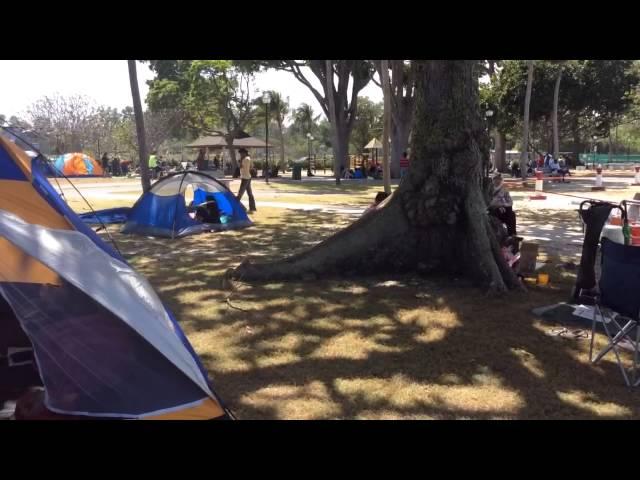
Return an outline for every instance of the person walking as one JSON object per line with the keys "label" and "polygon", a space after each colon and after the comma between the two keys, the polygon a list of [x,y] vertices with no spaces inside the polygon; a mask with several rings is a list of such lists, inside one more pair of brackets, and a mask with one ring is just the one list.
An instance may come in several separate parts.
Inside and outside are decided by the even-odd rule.
{"label": "person walking", "polygon": [[252,162],[247,150],[242,147],[239,151],[241,157],[240,164],[241,165],[240,170],[241,185],[237,197],[238,201],[240,201],[246,190],[249,198],[249,211],[252,213],[257,211],[254,197],[252,192],[251,183],[252,176],[251,174]]}

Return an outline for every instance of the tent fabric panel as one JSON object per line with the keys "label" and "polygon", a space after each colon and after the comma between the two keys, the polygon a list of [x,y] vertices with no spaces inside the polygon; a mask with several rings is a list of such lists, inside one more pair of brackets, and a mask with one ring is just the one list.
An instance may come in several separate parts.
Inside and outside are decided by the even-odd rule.
{"label": "tent fabric panel", "polygon": [[[40,195],[42,200],[46,202],[69,222],[74,229],[90,238],[95,245],[114,258],[124,261],[121,255],[114,249],[103,241],[90,227],[85,224],[56,191],[45,176],[41,170],[37,168],[33,170],[33,187]],[[50,226],[45,224],[43,226]],[[53,226],[51,228],[58,228]]]}
{"label": "tent fabric panel", "polygon": [[219,404],[214,400],[210,398],[206,398],[199,402],[195,405],[186,407],[182,409],[170,412],[150,415],[142,417],[142,420],[205,420],[216,419],[226,414]]}
{"label": "tent fabric panel", "polygon": [[[6,177],[18,180],[30,179],[31,175],[31,159],[28,155],[12,142],[2,135],[0,135],[0,156],[4,154],[9,154],[3,159],[8,162],[6,163],[0,160],[0,172],[17,167],[22,172],[23,176],[13,177]],[[3,174],[0,173],[0,178],[4,178]],[[7,159],[13,159],[13,162],[7,161]]]}
{"label": "tent fabric panel", "polygon": [[[63,229],[71,229],[72,227],[69,221],[52,207],[48,202],[35,192],[31,183],[26,181],[16,181],[0,180],[0,207],[4,210],[8,211],[19,216],[28,222],[52,228]],[[58,194],[53,191],[56,196]]]}
{"label": "tent fabric panel", "polygon": [[191,354],[185,347],[176,332],[176,328],[157,295],[146,280],[125,263],[111,257],[99,248],[86,236],[76,231],[53,230],[26,223],[19,218],[0,210],[0,235],[59,274],[62,278],[83,292],[117,316],[157,349],[207,394],[211,395],[208,383]]}
{"label": "tent fabric panel", "polygon": [[179,193],[184,194],[188,185],[192,185],[194,190],[198,188],[208,192],[219,192],[227,189],[223,185],[203,175],[192,173],[187,173],[169,176],[158,181],[151,187],[150,192],[158,196],[173,196]]}
{"label": "tent fabric panel", "polygon": [[201,224],[188,215],[183,195],[163,196],[159,196],[148,192],[142,196],[129,213],[126,224],[123,229],[123,233],[138,233],[161,236],[172,236],[172,232],[177,232],[182,229]]}
{"label": "tent fabric panel", "polygon": [[21,181],[26,181],[27,178],[23,170],[18,167],[14,160],[10,155],[8,151],[3,148],[0,148],[0,179],[6,180]]}
{"label": "tent fabric panel", "polygon": [[28,255],[0,236],[0,282],[17,282],[60,285],[60,277],[53,271],[34,258]]}
{"label": "tent fabric panel", "polygon": [[109,209],[99,210],[79,215],[79,217],[84,223],[93,224],[110,224],[125,223],[128,219],[131,209],[129,206]]}
{"label": "tent fabric panel", "polygon": [[38,366],[46,391],[45,404],[51,411],[64,414],[131,418],[199,402],[203,397],[203,391],[153,346],[111,312],[69,283],[65,282],[60,287],[19,284],[0,284],[0,292],[10,305],[33,346]]}

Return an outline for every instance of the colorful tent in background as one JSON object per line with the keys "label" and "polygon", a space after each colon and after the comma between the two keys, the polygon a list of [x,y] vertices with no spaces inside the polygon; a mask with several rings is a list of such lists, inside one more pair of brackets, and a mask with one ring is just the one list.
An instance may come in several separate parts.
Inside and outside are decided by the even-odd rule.
{"label": "colorful tent in background", "polygon": [[100,164],[94,159],[88,155],[81,153],[69,153],[52,158],[52,161],[55,167],[56,171],[60,172],[65,176],[71,177],[82,176],[103,176],[104,172]]}
{"label": "colorful tent in background", "polygon": [[[44,404],[49,411],[64,415],[128,419],[210,419],[227,417],[227,412],[209,383],[206,371],[172,314],[163,304],[148,282],[127,263],[122,256],[82,222],[50,184],[40,168],[34,168],[34,161],[16,144],[0,136],[0,359],[8,358],[0,364],[0,393],[41,384],[45,389]],[[35,361],[25,361],[23,349],[35,356]],[[38,375],[33,379],[34,368]]]}

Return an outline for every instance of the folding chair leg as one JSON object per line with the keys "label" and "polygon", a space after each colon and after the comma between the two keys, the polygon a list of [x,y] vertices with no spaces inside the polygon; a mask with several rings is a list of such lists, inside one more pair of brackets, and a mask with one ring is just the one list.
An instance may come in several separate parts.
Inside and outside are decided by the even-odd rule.
{"label": "folding chair leg", "polygon": [[595,363],[593,360],[593,353],[594,341],[596,330],[596,320],[599,309],[596,304],[594,308],[593,318],[592,322],[591,339],[590,343],[589,358],[590,362]]}
{"label": "folding chair leg", "polygon": [[[624,330],[628,328],[630,323],[631,324],[636,322],[631,321],[626,324],[615,337],[612,336],[604,316],[600,310],[599,306],[596,306],[597,310],[601,313],[602,321],[605,332],[610,341],[608,346],[600,352],[592,362],[594,364],[603,358],[609,351],[613,350],[616,357],[617,362],[627,386],[631,386],[632,384],[629,379],[621,360],[618,350],[617,342],[625,335]],[[620,325],[613,319],[611,320],[618,326]]]}

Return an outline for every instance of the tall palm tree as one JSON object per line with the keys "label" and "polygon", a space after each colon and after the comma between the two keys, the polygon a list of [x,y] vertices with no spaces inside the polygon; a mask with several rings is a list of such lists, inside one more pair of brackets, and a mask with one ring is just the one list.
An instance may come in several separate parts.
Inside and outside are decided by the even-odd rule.
{"label": "tall palm tree", "polygon": [[130,83],[135,117],[136,130],[138,142],[138,147],[142,187],[144,192],[147,192],[151,187],[148,162],[149,162],[149,157],[147,153],[143,111],[141,106],[141,102],[138,84],[136,64],[134,60],[128,60],[128,66]]}
{"label": "tall palm tree", "polygon": [[277,123],[279,132],[279,137],[281,146],[280,153],[280,163],[281,169],[285,164],[285,146],[283,128],[283,124],[286,117],[289,112],[289,101],[283,99],[281,94],[275,91],[270,91],[271,102],[270,107],[270,111]]}
{"label": "tall palm tree", "polygon": [[306,136],[307,133],[312,133],[315,124],[319,119],[321,115],[316,115],[312,107],[309,104],[303,103],[293,112],[293,125],[295,130]]}

